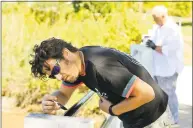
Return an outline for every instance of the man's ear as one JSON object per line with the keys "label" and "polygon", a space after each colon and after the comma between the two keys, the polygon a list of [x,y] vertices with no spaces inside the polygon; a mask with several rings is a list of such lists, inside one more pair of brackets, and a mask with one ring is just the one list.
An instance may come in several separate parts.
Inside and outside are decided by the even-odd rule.
{"label": "man's ear", "polygon": [[69,54],[70,52],[67,48],[63,48],[62,53],[64,58],[67,59],[69,58]]}

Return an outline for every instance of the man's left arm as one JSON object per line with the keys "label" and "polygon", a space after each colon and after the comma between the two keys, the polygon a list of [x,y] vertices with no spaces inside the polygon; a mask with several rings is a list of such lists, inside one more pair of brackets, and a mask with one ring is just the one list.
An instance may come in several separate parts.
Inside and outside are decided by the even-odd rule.
{"label": "man's left arm", "polygon": [[[151,101],[155,98],[155,94],[153,88],[145,82],[141,80],[141,79],[137,77],[132,86],[133,87],[129,94],[130,95],[127,95],[126,99],[121,102],[117,104],[112,107],[112,111],[115,115],[119,115],[126,112],[131,111]],[[108,113],[109,113],[109,108],[112,104],[108,101],[104,99],[101,100],[103,101],[100,101],[99,105],[102,110]]]}
{"label": "man's left arm", "polygon": [[129,97],[124,100],[116,105],[112,107],[112,111],[115,115],[119,115],[126,112],[131,111],[151,101],[155,98],[155,94],[153,88],[145,82],[143,81],[139,78],[137,78],[134,83],[132,92],[131,92]]}

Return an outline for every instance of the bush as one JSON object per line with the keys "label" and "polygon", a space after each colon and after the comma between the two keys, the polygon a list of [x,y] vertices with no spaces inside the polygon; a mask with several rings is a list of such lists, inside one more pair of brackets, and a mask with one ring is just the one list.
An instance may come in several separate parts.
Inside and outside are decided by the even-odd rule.
{"label": "bush", "polygon": [[191,15],[192,7],[192,6],[191,2],[176,2],[172,4],[170,4],[170,7],[168,11],[170,12],[168,12],[170,15],[182,17],[187,17]]}
{"label": "bush", "polygon": [[167,7],[168,9],[168,14],[173,16],[186,17],[190,16],[191,14],[192,9],[192,5],[191,2],[144,2],[143,7],[143,11],[146,12],[151,11],[152,8],[157,5],[163,5]]}

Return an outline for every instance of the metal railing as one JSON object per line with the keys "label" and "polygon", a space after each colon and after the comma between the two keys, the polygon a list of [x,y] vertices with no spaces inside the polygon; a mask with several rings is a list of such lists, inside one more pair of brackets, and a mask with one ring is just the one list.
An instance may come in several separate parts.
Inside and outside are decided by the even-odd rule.
{"label": "metal railing", "polygon": [[[94,92],[93,91],[89,91],[85,96],[76,103],[64,113],[64,116],[75,116],[86,103],[89,102],[89,101],[92,97],[94,94]],[[110,117],[106,118],[101,126],[101,128],[108,128],[112,122],[114,118],[113,116],[108,116]]]}
{"label": "metal railing", "polygon": [[65,112],[64,116],[75,116],[76,114],[80,109],[80,108],[84,106],[87,101],[89,101],[94,94],[94,92],[93,91],[89,91],[85,96],[76,103],[69,109]]}
{"label": "metal railing", "polygon": [[102,128],[109,128],[114,118],[113,116],[109,116],[109,118],[105,120],[104,121],[101,127]]}

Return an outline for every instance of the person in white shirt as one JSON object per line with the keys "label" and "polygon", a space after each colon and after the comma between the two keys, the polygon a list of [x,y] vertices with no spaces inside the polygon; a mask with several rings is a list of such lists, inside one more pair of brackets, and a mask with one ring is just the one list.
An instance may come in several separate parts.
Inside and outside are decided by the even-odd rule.
{"label": "person in white shirt", "polygon": [[178,124],[179,117],[178,114],[178,101],[177,96],[175,92],[176,88],[176,83],[178,75],[182,70],[183,68],[183,41],[179,27],[172,19],[170,19],[167,13],[167,8],[163,6],[155,6],[152,10],[152,15],[154,20],[156,24],[153,28],[152,34],[150,38],[146,43],[147,47],[149,47],[153,49],[153,74],[155,78],[155,80],[162,89],[168,94],[169,98],[168,104],[174,120],[174,124]]}

